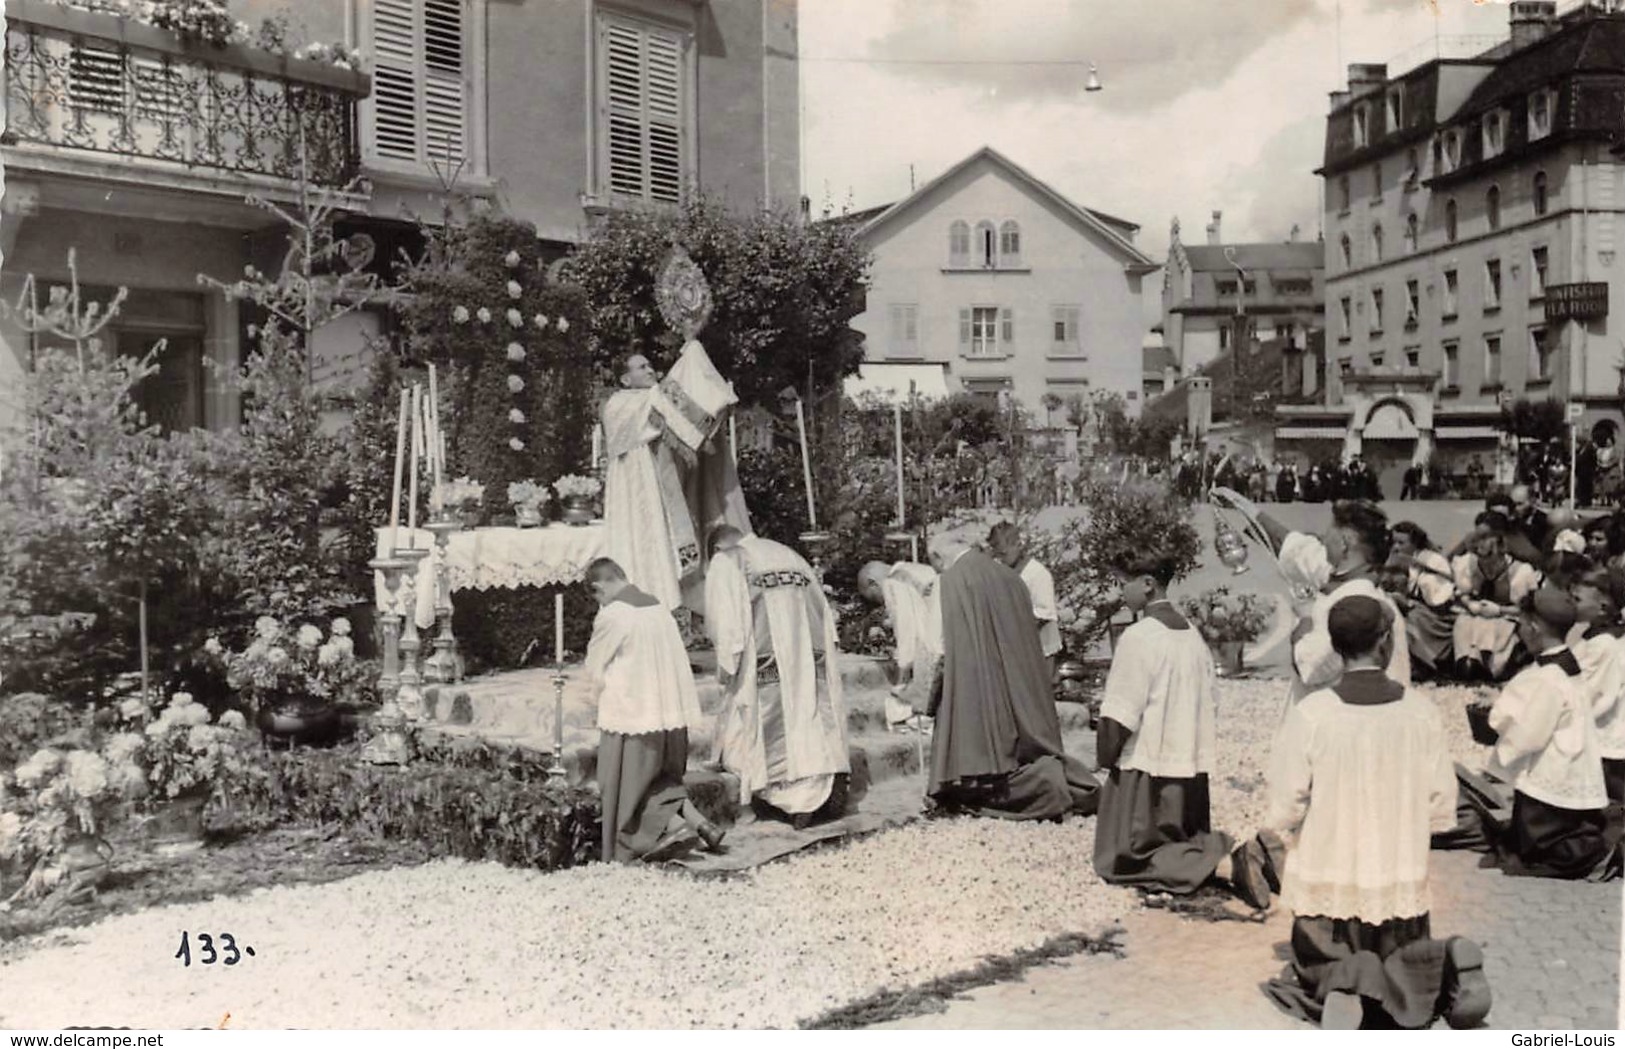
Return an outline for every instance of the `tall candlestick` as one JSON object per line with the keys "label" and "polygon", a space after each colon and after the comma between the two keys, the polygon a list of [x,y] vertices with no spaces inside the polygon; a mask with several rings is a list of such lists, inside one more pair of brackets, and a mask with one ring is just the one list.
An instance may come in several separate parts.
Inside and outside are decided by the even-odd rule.
{"label": "tall candlestick", "polygon": [[795,407],[803,466],[804,480],[809,520],[809,531],[816,532],[817,528],[814,494],[803,407],[802,401],[798,397]]}
{"label": "tall candlestick", "polygon": [[437,490],[443,483],[443,442],[440,436],[440,425],[437,378],[435,366],[431,361],[429,365],[429,417],[430,449],[434,463],[434,484]]}
{"label": "tall candlestick", "polygon": [[415,534],[417,519],[418,477],[420,456],[423,445],[423,437],[420,426],[421,402],[421,387],[415,384],[411,390],[411,421],[412,425],[408,516],[411,548],[415,549]]}
{"label": "tall candlestick", "polygon": [[737,417],[730,412],[729,419],[730,451],[733,459],[736,465],[738,461],[737,440]]}
{"label": "tall candlestick", "polygon": [[902,434],[902,416],[901,405],[899,401],[894,407],[895,411],[894,420],[897,482],[897,522],[900,529],[905,523],[905,489]]}
{"label": "tall candlestick", "polygon": [[407,431],[409,391],[403,388],[401,395],[393,479],[393,487],[390,518],[390,542],[386,557],[393,558],[398,542],[399,511]]}
{"label": "tall candlestick", "polygon": [[555,592],[555,661],[557,666],[562,667],[563,663],[563,644],[564,630],[563,617],[564,613],[563,608],[564,600],[562,592]]}
{"label": "tall candlestick", "polygon": [[603,431],[601,425],[595,424],[592,433],[592,467],[595,472],[599,465],[603,452]]}

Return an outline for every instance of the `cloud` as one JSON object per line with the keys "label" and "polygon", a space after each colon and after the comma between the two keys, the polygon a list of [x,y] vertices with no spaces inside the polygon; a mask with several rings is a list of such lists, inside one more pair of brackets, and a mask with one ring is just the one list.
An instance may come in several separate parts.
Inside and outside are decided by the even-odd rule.
{"label": "cloud", "polygon": [[1312,115],[1282,127],[1261,144],[1255,160],[1231,171],[1222,181],[1219,196],[1235,212],[1226,211],[1225,228],[1263,241],[1286,240],[1293,224],[1299,224],[1301,241],[1315,238],[1319,213],[1319,180],[1310,173],[1322,160],[1326,118]]}
{"label": "cloud", "polygon": [[[1085,3],[1062,0],[956,0],[946,18],[942,4],[891,3],[887,27],[868,42],[867,58],[891,62],[909,78],[923,84],[947,84],[974,89],[984,105],[1068,98],[1082,91],[1087,65],[987,64],[1006,62],[1096,63],[1108,89],[1095,96],[1103,109],[1125,113],[1155,111],[1193,90],[1212,87],[1229,78],[1244,62],[1317,13],[1315,0],[1161,0],[1153,6],[1092,0]],[[930,59],[915,65],[908,59]]]}

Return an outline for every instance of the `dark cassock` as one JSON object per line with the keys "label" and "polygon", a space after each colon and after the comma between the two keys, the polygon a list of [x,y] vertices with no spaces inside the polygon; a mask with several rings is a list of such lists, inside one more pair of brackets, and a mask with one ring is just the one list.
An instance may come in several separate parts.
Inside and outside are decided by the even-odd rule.
{"label": "dark cassock", "polygon": [[934,695],[927,713],[935,719],[928,793],[943,808],[1009,819],[1056,819],[1070,812],[1093,814],[1099,785],[1082,762],[1064,753],[1048,664],[1033,626],[1031,595],[1018,574],[988,556],[949,541],[932,551],[944,570],[940,586],[944,654],[939,693]]}

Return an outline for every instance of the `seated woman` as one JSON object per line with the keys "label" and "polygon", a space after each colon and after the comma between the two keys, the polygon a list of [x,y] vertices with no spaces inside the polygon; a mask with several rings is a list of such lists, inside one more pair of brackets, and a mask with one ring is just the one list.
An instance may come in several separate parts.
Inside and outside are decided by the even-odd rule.
{"label": "seated woman", "polygon": [[1486,511],[1477,518],[1470,552],[1457,557],[1452,565],[1457,591],[1463,601],[1453,627],[1452,639],[1457,675],[1464,680],[1501,681],[1516,668],[1514,660],[1520,649],[1515,617],[1519,603],[1539,586],[1542,576],[1532,565],[1514,558],[1507,551],[1508,519],[1497,511]]}
{"label": "seated woman", "polygon": [[1438,678],[1453,669],[1453,631],[1458,609],[1455,579],[1449,561],[1436,548],[1425,531],[1413,521],[1403,521],[1393,525],[1390,565],[1402,571],[1402,583],[1391,594],[1404,618],[1414,677]]}

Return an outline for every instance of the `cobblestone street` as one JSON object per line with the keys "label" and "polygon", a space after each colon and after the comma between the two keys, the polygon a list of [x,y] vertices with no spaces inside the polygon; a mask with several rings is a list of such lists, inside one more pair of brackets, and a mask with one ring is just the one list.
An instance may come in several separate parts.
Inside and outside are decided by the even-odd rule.
{"label": "cobblestone street", "polygon": [[[1086,955],[1030,971],[1023,979],[979,989],[951,1003],[945,1011],[880,1026],[901,1029],[1016,1028],[1231,1029],[1290,1029],[1303,1026],[1274,1007],[1258,988],[1283,967],[1292,917],[1277,909],[1265,923],[1205,922],[1150,909],[1125,921],[1125,959]],[[1601,885],[1506,877],[1499,872],[1479,870],[1475,853],[1433,853],[1435,933],[1473,936],[1483,945],[1495,1002],[1487,1026],[1500,1029],[1613,1029],[1620,1026],[1621,889],[1618,883]]]}

